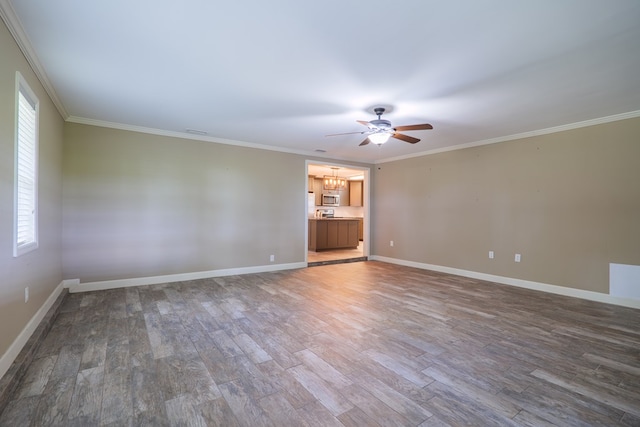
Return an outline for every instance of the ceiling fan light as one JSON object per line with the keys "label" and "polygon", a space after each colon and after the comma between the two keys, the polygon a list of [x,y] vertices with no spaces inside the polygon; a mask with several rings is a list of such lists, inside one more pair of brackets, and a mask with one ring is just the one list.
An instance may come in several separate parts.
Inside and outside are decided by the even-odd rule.
{"label": "ceiling fan light", "polygon": [[377,132],[379,133],[374,133],[370,135],[368,137],[371,142],[378,145],[381,145],[388,141],[388,139],[392,135],[386,132]]}

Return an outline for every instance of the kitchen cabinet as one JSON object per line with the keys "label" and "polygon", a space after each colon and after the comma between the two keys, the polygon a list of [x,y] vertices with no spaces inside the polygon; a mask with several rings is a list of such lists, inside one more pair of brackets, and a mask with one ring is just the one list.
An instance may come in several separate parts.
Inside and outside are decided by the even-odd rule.
{"label": "kitchen cabinet", "polygon": [[340,196],[340,201],[339,206],[349,206],[350,204],[350,198],[349,193],[350,195],[349,189],[349,185],[348,185],[343,189],[339,190],[338,192]]}
{"label": "kitchen cabinet", "polygon": [[358,226],[359,222],[357,218],[351,219],[330,219],[309,219],[309,241],[308,246],[309,250],[316,251],[334,249],[357,248],[359,243],[358,234]]}
{"label": "kitchen cabinet", "polygon": [[352,206],[359,206],[359,207],[363,206],[363,181],[349,181],[349,205]]}

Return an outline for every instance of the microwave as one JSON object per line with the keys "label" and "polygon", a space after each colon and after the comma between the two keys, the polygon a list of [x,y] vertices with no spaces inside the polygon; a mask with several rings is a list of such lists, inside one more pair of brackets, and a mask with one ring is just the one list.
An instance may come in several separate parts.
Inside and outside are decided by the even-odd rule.
{"label": "microwave", "polygon": [[322,194],[322,206],[339,206],[340,202],[340,197],[339,195],[331,194]]}

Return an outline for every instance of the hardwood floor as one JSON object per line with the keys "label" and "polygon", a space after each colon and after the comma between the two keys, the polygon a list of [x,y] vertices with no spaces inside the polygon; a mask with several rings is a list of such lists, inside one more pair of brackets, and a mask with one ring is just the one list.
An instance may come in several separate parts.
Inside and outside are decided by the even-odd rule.
{"label": "hardwood floor", "polygon": [[377,262],[359,262],[301,269],[69,295],[13,399],[0,416],[1,426],[173,425],[178,426],[371,426],[518,425],[529,426],[640,425],[640,311]]}

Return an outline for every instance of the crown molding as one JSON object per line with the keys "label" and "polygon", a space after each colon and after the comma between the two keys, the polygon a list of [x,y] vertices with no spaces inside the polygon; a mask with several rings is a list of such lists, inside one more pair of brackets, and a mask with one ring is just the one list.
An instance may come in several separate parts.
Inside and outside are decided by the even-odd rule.
{"label": "crown molding", "polygon": [[[281,152],[285,153],[323,158],[335,159],[337,158],[325,155],[320,153],[303,150],[280,147],[215,137],[160,129],[99,120],[75,116],[69,116],[66,120],[67,122],[87,125],[128,131],[155,135],[167,137],[185,139],[236,146],[242,147]],[[336,159],[338,160],[355,161],[351,159]]]}
{"label": "crown molding", "polygon": [[426,156],[440,153],[493,144],[521,139],[555,133],[571,130],[628,119],[640,117],[640,110],[624,113],[563,125],[501,137],[478,141],[447,147],[402,156],[380,159],[374,163],[379,164],[401,160],[418,157]]}
{"label": "crown molding", "polygon": [[35,51],[14,9],[10,0],[0,0],[0,16],[6,25],[24,56],[38,79],[64,120],[68,119],[69,115],[57,94],[37,56]]}

